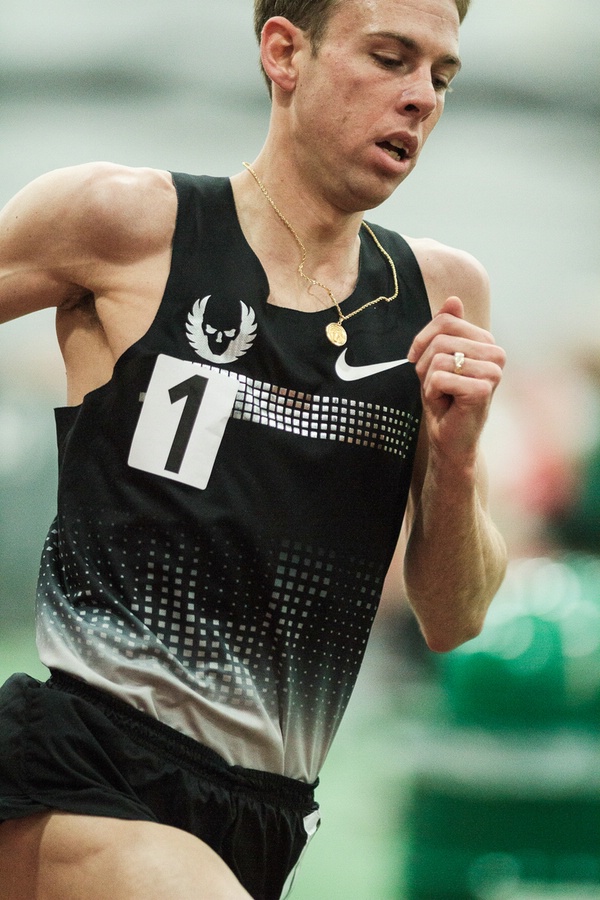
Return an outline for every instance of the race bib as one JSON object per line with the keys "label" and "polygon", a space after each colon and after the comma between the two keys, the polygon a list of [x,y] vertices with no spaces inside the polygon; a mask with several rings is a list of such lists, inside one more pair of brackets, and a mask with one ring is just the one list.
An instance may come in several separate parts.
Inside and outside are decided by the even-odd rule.
{"label": "race bib", "polygon": [[226,426],[231,414],[238,388],[237,380],[222,373],[208,370],[200,364],[161,355],[157,359],[145,397],[128,458],[129,466],[201,489],[207,486]]}

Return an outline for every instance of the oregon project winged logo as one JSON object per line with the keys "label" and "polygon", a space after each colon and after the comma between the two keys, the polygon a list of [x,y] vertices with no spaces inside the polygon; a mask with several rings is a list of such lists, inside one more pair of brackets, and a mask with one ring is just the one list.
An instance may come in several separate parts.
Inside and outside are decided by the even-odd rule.
{"label": "oregon project winged logo", "polygon": [[340,355],[336,361],[335,370],[339,378],[345,381],[352,381],[375,375],[388,370],[405,364],[410,361],[406,358],[371,364],[353,366],[347,363],[346,358],[346,349]]}
{"label": "oregon project winged logo", "polygon": [[241,301],[222,297],[216,298],[209,294],[201,300],[196,300],[187,320],[186,334],[191,345],[197,354],[205,360],[220,364],[230,364],[249,351],[255,339],[257,327],[254,311]]}

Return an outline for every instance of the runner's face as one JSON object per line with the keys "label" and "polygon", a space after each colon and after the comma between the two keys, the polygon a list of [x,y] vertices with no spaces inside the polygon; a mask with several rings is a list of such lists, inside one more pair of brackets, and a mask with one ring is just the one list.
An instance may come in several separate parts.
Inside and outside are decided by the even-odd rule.
{"label": "runner's face", "polygon": [[454,0],[343,0],[333,13],[318,54],[304,51],[293,103],[294,141],[298,157],[319,185],[340,208],[356,211],[373,207],[385,200],[413,169],[424,143],[441,115],[448,86],[458,69],[458,14]]}

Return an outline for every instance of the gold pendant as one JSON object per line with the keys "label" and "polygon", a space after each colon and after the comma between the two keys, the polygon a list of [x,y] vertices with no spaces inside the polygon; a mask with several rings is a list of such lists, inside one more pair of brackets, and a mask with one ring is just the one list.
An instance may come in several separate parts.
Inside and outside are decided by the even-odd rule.
{"label": "gold pendant", "polygon": [[326,334],[330,342],[336,346],[342,346],[346,344],[347,340],[347,334],[343,326],[340,322],[335,323],[329,323],[326,327]]}

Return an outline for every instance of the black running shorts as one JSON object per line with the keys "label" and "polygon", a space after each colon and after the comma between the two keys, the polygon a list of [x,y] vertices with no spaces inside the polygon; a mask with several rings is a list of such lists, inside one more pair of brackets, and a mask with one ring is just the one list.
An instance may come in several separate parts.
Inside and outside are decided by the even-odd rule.
{"label": "black running shorts", "polygon": [[12,676],[0,690],[0,821],[54,809],[81,814],[158,822],[188,831],[215,849],[255,900],[278,900],[319,818],[313,795],[314,786],[281,776],[229,765],[217,753],[140,712],[125,703],[64,674],[54,673],[46,684],[22,674]]}

